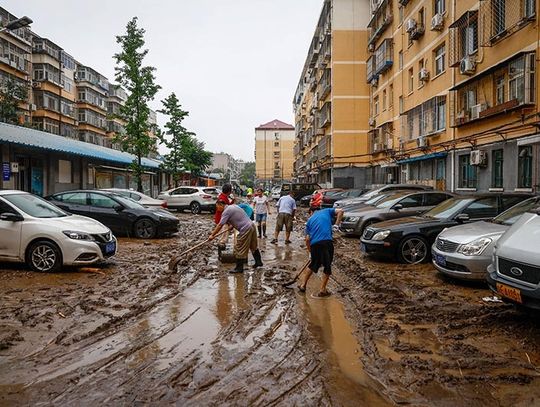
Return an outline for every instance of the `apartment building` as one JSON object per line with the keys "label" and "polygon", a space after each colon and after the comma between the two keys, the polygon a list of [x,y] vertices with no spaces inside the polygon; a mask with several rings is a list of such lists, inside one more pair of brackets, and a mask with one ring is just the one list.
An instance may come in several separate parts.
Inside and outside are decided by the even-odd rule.
{"label": "apartment building", "polygon": [[366,81],[371,88],[370,102],[369,131],[373,184],[392,182],[418,182],[453,191],[538,191],[540,182],[538,91],[536,70],[538,49],[537,0],[398,0],[372,1]]}
{"label": "apartment building", "polygon": [[[30,97],[31,93],[30,83],[32,72],[32,34],[28,27],[23,27],[18,29],[0,31],[0,87],[5,88],[9,80],[27,89]],[[19,108],[19,124],[29,123],[32,105],[28,101],[21,101]],[[9,23],[18,18],[2,8],[0,8],[0,29],[3,29]]]}
{"label": "apartment building", "polygon": [[255,148],[256,178],[258,183],[262,183],[266,186],[278,184],[292,179],[293,174],[294,158],[293,151],[295,143],[295,127],[276,119],[267,123],[261,125],[255,128]]}
{"label": "apartment building", "polygon": [[370,87],[365,80],[368,51],[368,26],[370,15],[369,0],[325,0],[320,14],[296,91],[293,102],[295,116],[294,175],[295,179],[305,182],[317,182],[324,186],[349,187],[366,185],[370,170],[370,155],[368,139],[369,125]]}
{"label": "apartment building", "polygon": [[109,86],[107,102],[107,136],[110,140],[117,134],[124,132],[125,121],[119,118],[120,113],[120,109],[125,103],[127,99],[127,93],[123,88],[118,85],[110,83]]}

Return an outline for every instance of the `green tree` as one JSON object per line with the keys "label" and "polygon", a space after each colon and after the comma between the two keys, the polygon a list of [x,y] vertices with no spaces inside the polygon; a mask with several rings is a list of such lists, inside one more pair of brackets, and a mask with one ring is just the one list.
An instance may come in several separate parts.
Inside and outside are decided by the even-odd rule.
{"label": "green tree", "polygon": [[247,186],[252,188],[254,187],[255,169],[255,162],[247,162],[244,167],[240,174],[240,183]]}
{"label": "green tree", "polygon": [[115,69],[116,80],[127,92],[128,96],[124,105],[120,107],[120,114],[117,116],[126,122],[125,133],[117,133],[114,138],[114,142],[119,143],[124,150],[138,157],[130,164],[137,181],[137,190],[142,192],[142,181],[141,177],[143,172],[142,158],[148,156],[154,149],[155,143],[149,133],[156,130],[149,122],[150,110],[148,103],[153,100],[161,86],[155,84],[154,67],[148,66],[143,66],[143,61],[149,50],[143,48],[145,44],[144,37],[145,30],[137,27],[137,17],[135,17],[126,25],[126,35],[116,36],[116,41],[121,47],[121,51],[114,55],[117,65]]}
{"label": "green tree", "polygon": [[21,111],[19,107],[20,103],[28,102],[28,91],[25,86],[14,81],[14,80],[10,78],[0,83],[0,121],[3,122],[13,124],[19,124],[19,118]]}
{"label": "green tree", "polygon": [[190,172],[192,176],[199,176],[211,165],[212,161],[213,154],[210,152],[205,150],[205,146],[203,142],[197,140],[192,136],[186,152],[186,169]]}

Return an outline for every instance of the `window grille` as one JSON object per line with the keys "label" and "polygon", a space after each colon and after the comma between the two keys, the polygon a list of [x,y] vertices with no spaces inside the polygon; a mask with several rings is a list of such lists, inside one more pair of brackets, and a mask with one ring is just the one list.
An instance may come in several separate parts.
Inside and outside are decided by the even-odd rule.
{"label": "window grille", "polygon": [[482,46],[490,46],[501,39],[518,30],[528,22],[534,19],[536,15],[535,4],[535,0],[480,0],[480,17],[481,27],[480,40]]}

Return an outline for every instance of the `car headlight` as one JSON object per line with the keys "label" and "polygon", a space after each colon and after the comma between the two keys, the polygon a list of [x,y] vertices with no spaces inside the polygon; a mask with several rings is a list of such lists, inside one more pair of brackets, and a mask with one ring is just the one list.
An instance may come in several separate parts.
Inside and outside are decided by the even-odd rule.
{"label": "car headlight", "polygon": [[356,222],[361,218],[357,217],[348,217],[344,219],[346,220],[344,221],[349,222]]}
{"label": "car headlight", "polygon": [[67,230],[69,231],[63,231],[63,235],[64,234],[71,239],[78,240],[83,240],[94,241],[95,239],[90,235],[86,233],[77,231],[71,231]]}
{"label": "car headlight", "polygon": [[481,255],[486,248],[493,240],[489,238],[481,238],[466,244],[461,245],[458,249],[458,252],[467,256],[476,256]]}
{"label": "car headlight", "polygon": [[384,231],[377,232],[372,238],[372,240],[378,241],[383,240],[392,232],[389,230],[382,230]]}

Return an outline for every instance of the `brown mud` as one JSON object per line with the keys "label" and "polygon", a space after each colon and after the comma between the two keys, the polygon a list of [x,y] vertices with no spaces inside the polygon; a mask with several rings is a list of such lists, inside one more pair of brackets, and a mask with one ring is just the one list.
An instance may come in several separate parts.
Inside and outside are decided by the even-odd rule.
{"label": "brown mud", "polygon": [[335,272],[329,286],[334,295],[327,299],[315,299],[309,295],[317,289],[317,277],[313,278],[306,295],[282,287],[307,258],[301,237],[301,225],[297,225],[292,245],[272,245],[269,238],[260,241],[265,267],[256,271],[246,268],[244,275],[231,275],[226,271],[234,265],[219,264],[215,247],[210,245],[187,257],[174,273],[166,270],[169,258],[206,238],[212,226],[210,216],[180,215],[182,231],[175,238],[147,241],[120,239],[118,255],[104,265],[44,275],[30,272],[23,266],[0,264],[0,405],[93,405],[104,402],[111,405],[154,404],[203,405],[354,405],[381,406],[399,404],[434,406],[531,405],[540,403],[539,369],[540,361],[540,332],[535,315],[501,303],[483,303],[481,298],[492,294],[482,285],[464,285],[438,277],[429,265],[407,266],[376,262],[360,257],[356,240],[339,238],[336,242]]}

